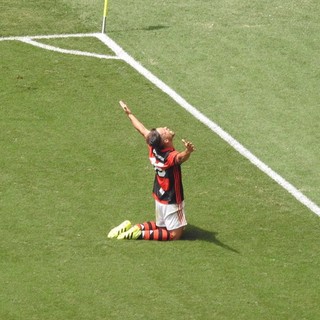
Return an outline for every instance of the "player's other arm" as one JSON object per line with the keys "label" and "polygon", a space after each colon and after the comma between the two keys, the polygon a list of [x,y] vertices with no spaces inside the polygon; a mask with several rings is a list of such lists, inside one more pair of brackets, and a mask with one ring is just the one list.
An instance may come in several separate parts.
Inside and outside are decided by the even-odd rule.
{"label": "player's other arm", "polygon": [[131,111],[128,107],[125,102],[121,101],[119,101],[119,103],[122,108],[127,115],[131,122],[134,128],[146,139],[150,131],[133,115]]}
{"label": "player's other arm", "polygon": [[179,165],[180,164],[188,160],[192,152],[195,151],[195,148],[192,142],[183,140],[182,141],[185,147],[185,150],[181,152],[179,152],[176,156],[176,161]]}

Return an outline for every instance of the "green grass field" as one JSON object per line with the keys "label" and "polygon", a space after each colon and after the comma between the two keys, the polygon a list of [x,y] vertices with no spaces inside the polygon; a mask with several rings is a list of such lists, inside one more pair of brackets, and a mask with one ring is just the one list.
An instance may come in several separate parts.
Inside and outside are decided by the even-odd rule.
{"label": "green grass field", "polygon": [[[320,282],[319,217],[307,208],[122,60],[106,60],[48,51],[19,41],[0,41],[0,119],[1,125],[0,156],[0,319],[164,319],[319,319]],[[296,1],[204,1],[124,0],[110,2],[106,33],[133,57],[211,119],[220,125],[257,156],[316,203],[320,205],[319,94],[320,5],[316,0]],[[113,241],[105,237],[112,227],[126,219],[137,223],[154,217],[151,193],[153,175],[144,141],[134,130],[118,105],[120,99],[127,101],[136,115],[149,127],[168,125],[177,132],[176,147],[181,149],[180,138],[188,138],[195,143],[197,150],[183,167],[187,214],[189,225],[183,239],[177,242]],[[103,1],[78,0],[42,1],[3,0],[0,5],[0,37],[101,32]],[[40,40],[44,44],[108,55],[113,54],[97,37]]]}

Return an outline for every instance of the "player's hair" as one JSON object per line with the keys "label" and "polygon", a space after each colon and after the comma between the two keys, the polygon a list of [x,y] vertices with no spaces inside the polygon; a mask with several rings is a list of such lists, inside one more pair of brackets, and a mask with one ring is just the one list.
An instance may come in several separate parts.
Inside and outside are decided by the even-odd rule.
{"label": "player's hair", "polygon": [[157,149],[160,150],[162,146],[162,140],[160,135],[158,131],[154,128],[153,127],[149,133],[146,139],[147,144],[151,146],[152,147],[157,150]]}

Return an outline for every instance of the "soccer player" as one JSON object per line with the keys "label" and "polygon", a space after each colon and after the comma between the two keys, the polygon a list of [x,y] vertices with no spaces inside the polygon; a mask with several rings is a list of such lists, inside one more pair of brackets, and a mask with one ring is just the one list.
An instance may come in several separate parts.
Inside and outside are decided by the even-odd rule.
{"label": "soccer player", "polygon": [[189,141],[181,140],[186,148],[180,152],[176,151],[173,144],[173,140],[175,133],[167,127],[162,127],[149,130],[134,116],[126,104],[120,100],[120,105],[130,120],[133,126],[144,138],[148,145],[149,155],[149,159],[155,170],[155,176],[153,190],[153,196],[155,200],[155,207],[156,221],[150,221],[132,226],[130,221],[126,220],[118,226],[112,229],[108,234],[108,238],[158,240],[163,241],[180,239],[187,224],[184,207],[184,197],[181,173],[181,164],[189,159],[190,155],[195,149],[194,145]]}

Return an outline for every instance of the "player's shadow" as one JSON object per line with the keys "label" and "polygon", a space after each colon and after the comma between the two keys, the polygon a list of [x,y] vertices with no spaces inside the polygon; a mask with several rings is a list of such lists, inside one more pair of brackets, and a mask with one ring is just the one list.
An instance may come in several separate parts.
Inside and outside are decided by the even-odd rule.
{"label": "player's shadow", "polygon": [[190,241],[200,240],[212,243],[223,248],[239,254],[240,252],[227,245],[223,243],[218,239],[217,238],[217,233],[215,232],[205,230],[193,225],[188,224],[188,225],[181,240],[185,240]]}

